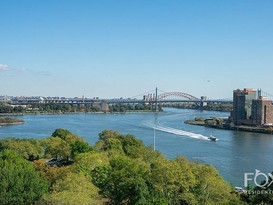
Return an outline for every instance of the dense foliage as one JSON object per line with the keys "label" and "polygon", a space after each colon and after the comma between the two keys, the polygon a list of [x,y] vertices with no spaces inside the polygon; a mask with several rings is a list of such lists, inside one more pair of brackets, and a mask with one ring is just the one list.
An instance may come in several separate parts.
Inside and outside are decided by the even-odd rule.
{"label": "dense foliage", "polygon": [[[86,112],[97,112],[101,111],[99,107],[95,105],[89,104],[76,104],[48,103],[33,103],[26,106],[12,106],[6,103],[0,102],[0,113],[65,113]],[[118,112],[139,111],[154,111],[155,107],[154,105],[148,104],[112,104],[114,105],[109,105],[109,112]],[[160,106],[158,109],[161,110]]]}
{"label": "dense foliage", "polygon": [[90,172],[93,177],[93,183],[101,189],[100,193],[109,199],[111,204],[238,204],[242,203],[230,185],[225,182],[218,174],[214,168],[208,165],[203,165],[196,163],[192,163],[182,157],[172,160],[168,160],[160,153],[154,150],[150,147],[145,147],[142,142],[130,135],[123,135],[119,133],[111,131],[105,131],[100,134],[100,140],[96,143],[95,147],[98,151],[108,153],[109,161],[105,164],[96,167]]}
{"label": "dense foliage", "polygon": [[21,113],[25,112],[25,108],[22,106],[16,106],[14,107],[9,105],[4,102],[0,102],[0,113]]}
{"label": "dense foliage", "polygon": [[[225,111],[227,112],[232,111],[233,107],[233,106],[232,102],[206,102],[208,103],[201,108],[204,110],[208,110],[221,111]],[[172,107],[186,109],[198,109],[201,107],[193,102],[179,102],[181,103],[176,103],[164,105],[164,107]]]}
{"label": "dense foliage", "polygon": [[64,113],[83,112],[97,112],[101,110],[97,107],[93,106],[90,104],[85,105],[79,104],[74,104],[50,103],[33,103],[26,106],[12,106],[6,103],[0,102],[0,113],[37,113],[35,112],[44,113]]}
{"label": "dense foliage", "polygon": [[231,185],[224,181],[218,173],[216,169],[211,166],[188,161],[183,157],[178,157],[173,160],[166,159],[160,152],[156,151],[131,135],[126,135],[110,130],[106,130],[99,134],[99,141],[92,147],[80,137],[64,129],[58,129],[49,137],[42,140],[6,138],[0,140],[0,204],[76,204],[133,204],[185,205],[214,204],[272,204],[272,199],[270,195],[264,197],[236,192]]}
{"label": "dense foliage", "polygon": [[3,150],[0,154],[0,204],[6,205],[13,204],[21,205],[26,204],[30,204],[38,200],[47,192],[48,188],[48,182],[41,178],[38,174],[34,169],[33,165],[29,162],[25,160],[14,151],[8,150]]}
{"label": "dense foliage", "polygon": [[[120,112],[137,111],[153,111],[155,110],[155,106],[152,104],[114,104],[109,106],[109,111],[112,112]],[[162,111],[161,107],[159,105],[157,110]]]}

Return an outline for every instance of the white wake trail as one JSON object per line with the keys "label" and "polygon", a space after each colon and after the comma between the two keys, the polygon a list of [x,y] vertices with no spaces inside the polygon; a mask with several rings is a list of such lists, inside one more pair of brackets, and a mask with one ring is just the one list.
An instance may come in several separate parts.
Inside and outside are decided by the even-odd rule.
{"label": "white wake trail", "polygon": [[209,138],[201,134],[197,134],[195,133],[189,132],[182,130],[176,129],[169,127],[168,127],[161,125],[157,125],[146,123],[144,125],[150,128],[161,131],[169,133],[183,136],[187,136],[192,138],[204,140],[209,140]]}

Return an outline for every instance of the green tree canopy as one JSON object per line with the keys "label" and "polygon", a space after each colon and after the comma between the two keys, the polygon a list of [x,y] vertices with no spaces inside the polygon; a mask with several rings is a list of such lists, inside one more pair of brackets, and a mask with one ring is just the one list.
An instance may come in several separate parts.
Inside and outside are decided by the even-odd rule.
{"label": "green tree canopy", "polygon": [[15,151],[21,156],[26,159],[30,160],[39,159],[39,157],[43,155],[43,147],[40,145],[39,141],[32,139],[26,139],[10,138],[0,139],[0,151],[4,149],[14,150]]}
{"label": "green tree canopy", "polygon": [[148,166],[144,163],[140,161],[135,161],[127,157],[120,157],[110,160],[110,166],[104,166],[95,168],[92,172],[92,176],[94,184],[98,186],[102,191],[103,195],[110,198],[113,204],[136,204],[140,202],[147,202],[149,198],[149,191],[145,176],[148,174],[149,170]]}
{"label": "green tree canopy", "polygon": [[92,150],[92,148],[88,142],[81,140],[83,141],[79,140],[77,140],[69,146],[71,146],[71,154],[73,158],[77,155],[81,153],[85,153],[88,152]]}
{"label": "green tree canopy", "polygon": [[58,137],[64,140],[65,140],[68,135],[72,135],[73,134],[69,131],[65,129],[59,128],[57,128],[52,134],[51,136],[54,137]]}
{"label": "green tree canopy", "polygon": [[69,158],[71,154],[71,149],[70,144],[69,144],[60,138],[58,137],[50,137],[41,140],[41,144],[44,146],[45,150],[45,157],[48,158],[65,159]]}
{"label": "green tree canopy", "polygon": [[19,156],[17,152],[9,150],[5,150],[0,153],[0,204],[10,205],[17,204],[15,205],[31,204],[35,201],[42,197],[42,195],[46,193],[49,185],[47,181],[43,180],[35,171],[31,163],[25,160]]}
{"label": "green tree canopy", "polygon": [[90,174],[92,170],[94,170],[96,167],[109,164],[109,158],[107,153],[105,152],[93,152],[82,153],[78,155],[75,157],[75,161],[73,165],[75,171],[82,172],[86,174]]}
{"label": "green tree canopy", "polygon": [[100,134],[100,140],[95,146],[99,152],[107,152],[110,161],[109,165],[103,165],[95,167],[92,171],[92,177],[94,184],[100,188],[103,195],[110,198],[112,204],[170,204],[174,205],[187,204],[238,204],[242,203],[230,185],[222,179],[214,168],[208,165],[202,165],[190,162],[183,157],[179,157],[174,160],[169,160],[156,151],[152,150],[151,147],[146,147],[143,142],[130,135],[123,135],[117,132],[106,130]]}
{"label": "green tree canopy", "polygon": [[98,188],[93,185],[90,178],[80,173],[68,173],[65,177],[59,180],[53,185],[53,189],[52,193],[44,197],[40,202],[40,204],[53,205],[57,205],[55,204],[62,205],[79,205],[77,204],[86,205],[98,205],[103,204],[103,200],[101,198],[98,193]]}
{"label": "green tree canopy", "polygon": [[[182,157],[170,160],[158,151],[153,150],[152,146],[145,146],[143,142],[132,135],[124,135],[116,131],[106,130],[99,134],[99,141],[92,147],[80,137],[64,129],[57,129],[50,137],[40,140],[28,140],[6,139],[0,140],[0,204],[32,204],[39,199],[38,204],[100,204],[104,203],[124,205],[143,204],[177,205],[222,204],[244,204],[231,185],[224,181],[215,168],[211,166],[191,162]],[[70,163],[62,163],[62,167],[54,166],[46,160],[35,160],[31,162],[27,161],[30,155],[38,155],[38,149],[44,151],[46,157],[54,157]],[[271,204],[272,196],[250,196],[244,195],[244,200],[253,204]],[[50,183],[50,191],[46,196],[42,196],[48,189]]]}

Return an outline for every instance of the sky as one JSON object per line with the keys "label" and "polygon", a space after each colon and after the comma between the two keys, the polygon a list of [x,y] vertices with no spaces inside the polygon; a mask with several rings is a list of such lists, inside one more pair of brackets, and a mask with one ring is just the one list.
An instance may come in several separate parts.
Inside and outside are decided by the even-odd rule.
{"label": "sky", "polygon": [[174,91],[188,93],[197,97],[204,95],[212,99],[231,98],[233,90],[246,88],[261,89],[268,93],[273,94],[272,78],[273,74],[273,0],[230,0],[226,1],[212,0],[75,0],[47,0],[43,1],[31,0],[0,0],[0,95],[23,96],[35,96],[96,97],[105,98],[132,97],[157,88],[164,91]]}

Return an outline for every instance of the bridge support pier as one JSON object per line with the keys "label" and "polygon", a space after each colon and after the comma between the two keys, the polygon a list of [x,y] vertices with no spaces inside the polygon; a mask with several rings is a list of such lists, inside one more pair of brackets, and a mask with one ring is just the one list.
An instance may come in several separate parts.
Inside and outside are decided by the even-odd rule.
{"label": "bridge support pier", "polygon": [[207,96],[201,96],[200,109],[201,110],[205,109],[204,108],[204,106],[207,106]]}
{"label": "bridge support pier", "polygon": [[104,101],[100,103],[100,105],[101,111],[106,112],[110,111],[109,110],[109,106],[108,102]]}

